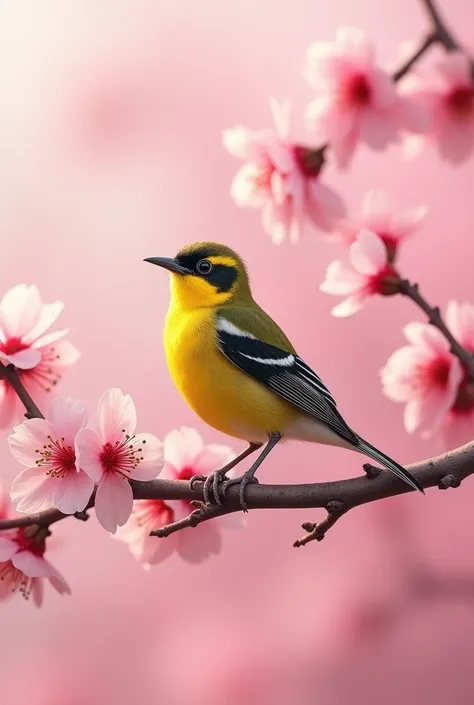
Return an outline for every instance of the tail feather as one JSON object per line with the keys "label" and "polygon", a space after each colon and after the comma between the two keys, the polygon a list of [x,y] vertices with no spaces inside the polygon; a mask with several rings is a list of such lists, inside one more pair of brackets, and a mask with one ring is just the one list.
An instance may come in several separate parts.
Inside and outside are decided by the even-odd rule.
{"label": "tail feather", "polygon": [[424,493],[424,489],[418,480],[398,463],[380,451],[363,439],[359,437],[358,440],[358,449],[372,459],[377,462],[400,478],[413,488]]}

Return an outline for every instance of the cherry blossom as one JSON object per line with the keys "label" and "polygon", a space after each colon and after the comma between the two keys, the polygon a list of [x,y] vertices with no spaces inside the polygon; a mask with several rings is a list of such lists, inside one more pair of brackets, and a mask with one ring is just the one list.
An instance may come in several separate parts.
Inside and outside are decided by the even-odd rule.
{"label": "cherry blossom", "polygon": [[14,432],[8,439],[10,449],[14,457],[26,468],[13,481],[10,494],[18,512],[35,512],[54,507],[66,514],[71,514],[85,509],[94,488],[94,482],[77,465],[74,442],[76,435],[86,422],[86,409],[81,401],[69,397],[64,399],[56,397],[50,404],[48,419],[31,419],[14,428]]}
{"label": "cherry blossom", "polygon": [[307,108],[307,119],[308,125],[318,143],[330,143],[332,153],[339,168],[347,167],[360,141],[377,150],[382,150],[390,144],[399,142],[403,131],[423,131],[427,127],[424,111],[406,96],[400,95],[389,74],[378,67],[373,47],[365,33],[358,29],[342,27],[337,30],[335,43],[316,41],[307,50],[305,76],[309,84],[316,92],[316,96]]}
{"label": "cherry blossom", "polygon": [[426,206],[421,206],[397,214],[387,193],[381,190],[370,190],[365,195],[362,201],[360,215],[353,218],[347,218],[340,222],[335,231],[331,234],[331,238],[346,245],[350,245],[354,242],[361,231],[368,230],[376,234],[386,246],[389,263],[393,263],[398,248],[401,242],[414,233],[426,217],[428,210]]}
{"label": "cherry blossom", "polygon": [[[404,332],[409,344],[394,352],[380,372],[384,393],[393,401],[405,403],[404,424],[408,433],[420,430],[424,438],[440,430],[445,447],[456,447],[472,439],[474,427],[474,386],[459,360],[450,351],[449,343],[435,327],[426,323],[411,323],[405,326]],[[446,311],[446,323],[459,343],[468,350],[474,352],[474,305],[450,301]]]}
{"label": "cherry blossom", "polygon": [[231,194],[237,205],[261,208],[264,231],[270,234],[274,243],[278,244],[288,237],[295,243],[309,223],[323,230],[329,230],[337,219],[344,215],[346,209],[338,195],[320,181],[321,160],[317,153],[289,140],[289,114],[288,105],[280,105],[273,101],[271,105],[276,128],[256,131],[241,126],[225,130],[223,134],[224,145],[230,153],[246,162],[238,171],[231,186]]}
{"label": "cherry blossom", "polygon": [[345,300],[332,309],[332,314],[337,317],[347,317],[358,311],[372,295],[379,294],[387,296],[396,293],[399,276],[389,261],[386,247],[381,239],[375,233],[366,230],[359,233],[356,239],[352,244],[349,251],[350,266],[345,265],[342,261],[336,260],[328,266],[325,279],[320,286],[320,290],[328,294],[348,296]]}
{"label": "cherry blossom", "polygon": [[425,146],[430,145],[437,149],[442,158],[457,165],[472,154],[474,146],[474,89],[470,59],[463,54],[454,52],[445,56],[435,67],[430,75],[412,74],[404,82],[403,91],[424,108],[430,118],[430,130],[421,135],[409,135],[405,141],[405,151],[408,156],[417,156]]}
{"label": "cherry blossom", "polygon": [[76,436],[76,455],[78,464],[98,486],[95,501],[96,516],[103,528],[113,533],[129,519],[133,507],[133,494],[128,479],[149,480],[155,479],[160,472],[163,464],[163,445],[154,435],[147,433],[136,434],[137,416],[134,403],[130,395],[125,395],[118,387],[106,391],[100,399],[97,410],[97,419],[98,429],[84,428]]}
{"label": "cherry blossom", "polygon": [[[196,527],[175,533],[164,539],[149,536],[150,531],[185,517],[195,509],[188,501],[139,500],[135,502],[132,515],[126,525],[117,531],[116,538],[128,544],[131,553],[148,569],[154,564],[163,560],[175,552],[182,558],[192,563],[200,563],[213,554],[219,553],[221,546],[220,528],[238,528],[243,525],[241,516],[237,514],[230,514],[202,524]],[[228,446],[214,444],[204,445],[202,438],[196,430],[187,426],[170,432],[164,439],[164,450],[165,464],[160,478],[188,480],[194,475],[199,474],[207,475],[229,463],[236,456]],[[232,470],[227,476],[233,477]]]}
{"label": "cherry blossom", "polygon": [[[19,284],[8,291],[0,302],[0,363],[15,365],[23,385],[37,400],[39,391],[49,391],[59,380],[63,371],[78,360],[80,354],[73,345],[63,338],[69,333],[67,329],[48,332],[49,328],[53,325],[63,309],[63,303],[59,302],[44,305],[36,287],[23,284]],[[17,395],[5,380],[0,379],[0,428],[4,428],[20,418],[21,408]]]}
{"label": "cherry blossom", "polygon": [[70,588],[62,576],[57,570],[44,556],[46,548],[46,531],[37,527],[27,527],[13,530],[0,536],[0,600],[8,599],[13,593],[18,592],[27,600],[32,595],[34,603],[39,607],[42,605],[44,592],[44,579],[48,580],[52,587],[60,594],[70,594]]}

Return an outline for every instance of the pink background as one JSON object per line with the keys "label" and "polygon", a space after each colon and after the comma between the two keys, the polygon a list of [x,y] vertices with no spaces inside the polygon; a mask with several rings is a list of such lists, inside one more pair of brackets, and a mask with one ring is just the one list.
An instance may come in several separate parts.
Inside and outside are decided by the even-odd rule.
{"label": "pink background", "polygon": [[[290,0],[67,0],[10,0],[0,9],[0,212],[2,291],[21,281],[37,284],[45,301],[60,299],[67,304],[61,321],[72,329],[70,337],[83,357],[61,384],[60,393],[83,396],[92,410],[103,390],[114,385],[133,395],[139,411],[139,428],[164,436],[173,426],[194,425],[210,443],[227,441],[195,418],[175,391],[165,367],[161,332],[169,296],[165,273],[142,263],[144,256],[173,255],[182,244],[198,239],[215,239],[236,247],[248,261],[257,300],[275,317],[332,390],[349,422],[362,434],[404,463],[436,453],[436,443],[406,437],[400,408],[383,397],[377,373],[392,351],[402,344],[401,326],[420,317],[409,301],[376,299],[358,316],[344,322],[329,316],[334,300],[318,291],[327,263],[342,252],[313,233],[296,246],[273,247],[262,231],[258,213],[234,206],[228,190],[238,164],[221,146],[221,130],[239,123],[257,128],[269,125],[268,97],[293,99],[293,135],[308,139],[301,114],[311,95],[302,78],[303,52],[316,39],[333,39],[338,24],[356,24],[373,35],[382,61],[394,64],[401,41],[420,38],[427,24],[417,1]],[[302,521],[315,519],[317,511],[251,512],[246,532],[226,533],[223,553],[197,568],[174,557],[148,574],[92,519],[84,526],[71,518],[55,527],[52,557],[74,589],[70,599],[49,592],[41,611],[17,597],[0,610],[0,702],[4,705],[200,704],[266,703],[336,705],[349,702],[471,703],[473,699],[474,596],[405,600],[407,561],[452,576],[474,576],[472,490],[470,481],[462,490],[403,498],[354,511],[334,528],[323,543],[292,549]],[[355,212],[368,188],[385,188],[401,206],[429,205],[428,223],[400,254],[403,273],[419,280],[427,296],[444,307],[450,298],[474,301],[472,275],[474,250],[472,205],[473,163],[452,169],[430,153],[407,165],[396,147],[381,156],[361,148],[349,173],[342,175],[328,169],[325,175]],[[267,482],[303,482],[348,477],[361,471],[357,457],[339,449],[292,445],[277,449],[259,475]],[[442,3],[461,39],[473,45],[474,8],[467,0]],[[393,622],[372,631],[362,617],[381,602],[401,609]],[[4,479],[9,482],[19,469],[2,443],[1,457]]]}

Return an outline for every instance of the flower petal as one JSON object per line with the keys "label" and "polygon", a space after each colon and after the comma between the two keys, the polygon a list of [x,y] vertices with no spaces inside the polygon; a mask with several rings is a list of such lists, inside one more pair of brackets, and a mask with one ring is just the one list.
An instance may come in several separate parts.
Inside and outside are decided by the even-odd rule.
{"label": "flower petal", "polygon": [[71,590],[68,584],[64,578],[58,570],[46,559],[44,559],[48,572],[48,578],[53,588],[61,595],[66,594],[71,595]]}
{"label": "flower petal", "polygon": [[216,525],[211,522],[208,522],[192,529],[193,530],[185,529],[180,534],[177,550],[181,558],[191,563],[196,564],[201,563],[212,555],[218,555],[221,549],[222,543],[221,535]]}
{"label": "flower petal", "polygon": [[27,577],[48,577],[49,572],[47,563],[42,557],[34,554],[27,550],[21,550],[13,555],[12,560],[13,565],[19,570],[21,570]]}
{"label": "flower petal", "polygon": [[403,332],[408,341],[414,345],[418,346],[428,352],[435,355],[441,355],[445,356],[449,351],[449,344],[441,332],[436,328],[430,324],[418,322],[412,322],[405,325]]}
{"label": "flower petal", "polygon": [[[39,488],[50,478],[47,476],[45,468],[39,467],[36,465],[22,471],[20,474],[13,479],[10,490],[10,498],[13,503],[17,505]],[[35,510],[27,504],[25,509],[16,507],[18,511],[26,512]]]}
{"label": "flower petal", "polygon": [[0,562],[5,562],[11,560],[12,556],[18,551],[18,544],[14,541],[5,537],[1,536],[0,539]]}
{"label": "flower petal", "polygon": [[113,388],[105,391],[99,402],[97,412],[97,418],[100,431],[104,440],[113,443],[118,440],[122,440],[124,432],[132,436],[135,431],[137,420],[135,405],[131,396],[123,393],[121,389],[117,388]]}
{"label": "flower petal", "polygon": [[51,332],[42,336],[32,343],[32,347],[35,349],[40,349],[50,345],[62,339],[69,333],[69,329],[61,329],[63,330],[55,331]]}
{"label": "flower petal", "polygon": [[26,467],[30,467],[36,464],[39,456],[38,452],[50,443],[49,437],[56,438],[57,435],[54,426],[48,421],[44,419],[30,419],[23,422],[21,425],[14,427],[14,433],[8,437],[8,442],[10,450],[15,459]]}
{"label": "flower petal", "polygon": [[201,437],[195,429],[184,426],[168,433],[164,440],[164,458],[167,463],[171,463],[177,470],[187,467],[192,466],[196,455],[202,451],[204,445]]}
{"label": "flower petal", "polygon": [[131,487],[128,481],[114,473],[105,473],[98,485],[95,501],[96,516],[103,528],[111,533],[115,533],[118,526],[124,525],[130,517],[133,507],[133,495]]}
{"label": "flower petal", "polygon": [[48,417],[51,422],[55,427],[59,437],[64,438],[66,443],[73,445],[75,437],[79,430],[85,426],[86,422],[86,406],[82,401],[76,398],[68,397],[64,398],[60,397],[56,397],[50,402]]}
{"label": "flower petal", "polygon": [[39,319],[43,305],[36,286],[28,286],[23,283],[14,287],[5,294],[0,303],[0,326],[8,333],[10,337],[16,337],[21,338],[29,332],[36,324]]}
{"label": "flower petal", "polygon": [[104,470],[100,459],[100,455],[103,449],[103,441],[95,431],[89,428],[83,428],[78,432],[75,441],[76,465],[80,468],[95,482],[99,482],[103,476]]}
{"label": "flower petal", "polygon": [[224,445],[210,444],[203,447],[203,448],[195,457],[193,463],[193,469],[197,475],[198,474],[208,475],[212,472],[225,466],[235,458],[235,454],[231,448]]}
{"label": "flower petal", "polygon": [[382,240],[374,233],[365,229],[359,233],[357,238],[350,248],[350,260],[355,270],[362,274],[371,276],[375,275],[383,269],[387,263],[387,250]]}
{"label": "flower petal", "polygon": [[335,295],[346,295],[351,294],[363,288],[365,281],[365,277],[357,272],[345,266],[343,262],[336,260],[329,264],[326,272],[325,279],[319,287],[322,292]]}
{"label": "flower petal", "polygon": [[130,471],[130,477],[137,480],[145,481],[155,479],[160,473],[162,469],[164,461],[164,447],[162,443],[157,437],[152,434],[147,433],[135,434],[133,441],[134,448],[140,443],[142,448],[141,453],[141,459],[138,465]]}
{"label": "flower petal", "polygon": [[39,316],[34,327],[30,328],[28,332],[24,335],[22,339],[25,344],[31,344],[38,340],[51,326],[56,320],[64,308],[63,302],[57,301],[50,304],[43,304],[40,311]]}
{"label": "flower petal", "polygon": [[72,514],[83,511],[87,505],[94,489],[94,481],[83,471],[77,472],[73,471],[68,473],[62,478],[56,478],[56,483],[55,492],[53,500],[53,506],[65,514]]}
{"label": "flower petal", "polygon": [[347,317],[354,314],[362,308],[366,301],[367,297],[359,293],[360,294],[354,295],[349,297],[333,308],[331,312],[334,317]]}
{"label": "flower petal", "polygon": [[8,355],[0,351],[0,360],[4,361],[4,364],[12,364],[19,369],[32,369],[40,362],[41,358],[39,351],[30,348],[14,353]]}

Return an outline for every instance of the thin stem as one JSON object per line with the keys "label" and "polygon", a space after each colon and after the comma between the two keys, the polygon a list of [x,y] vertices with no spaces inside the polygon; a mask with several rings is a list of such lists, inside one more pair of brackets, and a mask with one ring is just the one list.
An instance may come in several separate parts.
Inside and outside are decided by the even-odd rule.
{"label": "thin stem", "polygon": [[27,418],[45,418],[22,383],[17,371],[12,364],[5,366],[0,363],[0,377],[7,381],[16,393],[25,408]]}
{"label": "thin stem", "polygon": [[457,51],[461,50],[460,44],[448,28],[441,16],[440,12],[436,6],[434,0],[421,0],[421,3],[430,18],[435,36],[435,40],[443,45],[447,51]]}
{"label": "thin stem", "polygon": [[392,78],[395,83],[405,76],[419,60],[431,46],[437,42],[437,36],[435,32],[431,32],[426,37],[422,43],[418,48],[405,62],[401,67],[392,74]]}
{"label": "thin stem", "polygon": [[409,282],[408,280],[401,280],[399,283],[399,292],[414,302],[418,307],[422,309],[427,316],[430,324],[436,327],[442,333],[449,343],[451,348],[451,352],[460,360],[463,366],[469,374],[472,381],[474,381],[474,356],[462,346],[454,337],[442,318],[439,307],[430,305],[420,293],[418,284]]}

